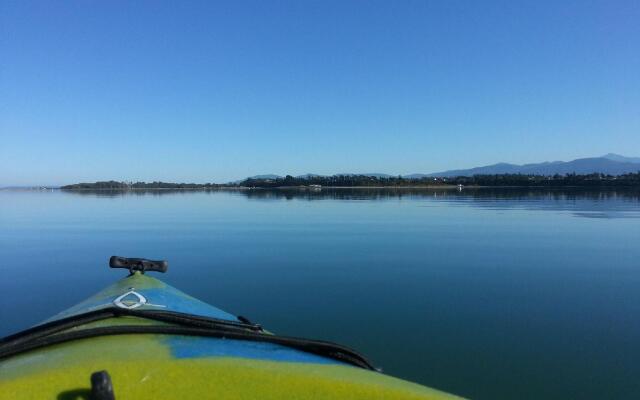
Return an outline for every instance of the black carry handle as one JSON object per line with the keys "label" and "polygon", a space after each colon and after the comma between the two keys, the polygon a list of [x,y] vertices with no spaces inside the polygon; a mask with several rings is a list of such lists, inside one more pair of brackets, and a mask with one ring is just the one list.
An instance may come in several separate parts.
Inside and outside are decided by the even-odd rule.
{"label": "black carry handle", "polygon": [[117,256],[110,256],[109,265],[112,268],[122,268],[129,269],[130,272],[136,271],[140,271],[143,273],[147,271],[151,271],[165,273],[168,268],[168,262],[164,260],[157,260],[157,261],[140,258],[129,258]]}

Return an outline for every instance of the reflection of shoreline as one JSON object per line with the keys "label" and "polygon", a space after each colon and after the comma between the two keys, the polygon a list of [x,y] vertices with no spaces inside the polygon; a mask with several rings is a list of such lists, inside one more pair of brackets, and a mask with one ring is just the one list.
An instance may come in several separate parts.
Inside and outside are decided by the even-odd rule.
{"label": "reflection of shoreline", "polygon": [[[258,190],[307,190],[311,189],[354,190],[368,190],[372,189],[381,190],[402,190],[406,189],[417,190],[457,190],[462,189],[466,190],[489,189],[520,189],[525,190],[530,189],[555,191],[570,190],[613,191],[640,190],[640,186],[593,186],[575,185],[555,186],[533,185],[522,186],[476,185],[463,186],[459,185],[416,185],[414,186],[323,186],[319,187],[305,186],[254,187],[238,186],[201,187],[193,188],[172,188],[158,187],[136,188],[76,188],[72,189],[60,188],[43,188],[47,190],[58,190],[66,192],[82,192],[115,191],[119,192],[136,191],[235,191]],[[42,190],[42,188],[0,188],[0,190]]]}
{"label": "reflection of shoreline", "polygon": [[438,187],[322,187],[321,189],[306,187],[256,188],[231,187],[225,188],[162,188],[152,189],[148,188],[124,189],[59,189],[61,193],[76,195],[120,196],[133,195],[158,195],[198,193],[214,194],[219,193],[236,193],[251,198],[301,198],[318,199],[333,198],[337,199],[353,197],[364,198],[368,197],[375,198],[400,197],[407,196],[427,197],[440,196],[466,198],[514,199],[513,200],[554,198],[561,199],[608,199],[620,197],[629,199],[640,200],[640,188],[589,188],[577,187],[563,188],[529,187],[465,187],[461,190],[456,186]]}
{"label": "reflection of shoreline", "polygon": [[[140,188],[124,188],[120,189],[108,188],[76,188],[72,189],[60,188],[49,189],[52,190],[59,190],[65,192],[101,192],[110,191],[117,192],[140,191],[225,191],[270,190],[310,190],[327,189],[338,190],[342,189],[353,190],[384,189],[398,190],[399,189],[415,189],[438,190],[446,190],[459,189],[458,185],[428,185],[424,186],[323,186],[319,187],[303,186],[260,187],[230,186],[224,186],[213,188],[164,188],[160,187]],[[469,186],[468,189],[491,188],[529,188],[533,186]],[[23,190],[39,190],[35,188],[27,188]],[[13,190],[13,188],[5,188],[8,190]]]}
{"label": "reflection of shoreline", "polygon": [[274,189],[258,188],[254,189],[233,187],[234,188],[181,189],[89,190],[54,190],[66,196],[76,196],[90,198],[151,198],[165,196],[185,197],[190,195],[207,196],[232,196],[238,199],[245,199],[252,202],[313,201],[412,201],[419,206],[427,206],[447,203],[453,206],[471,207],[488,210],[521,210],[570,212],[574,217],[591,218],[640,218],[640,188],[614,188],[604,189],[582,188],[494,188],[465,187],[462,191],[456,188],[419,188],[397,187],[372,188],[368,187],[347,188],[343,187],[335,188],[324,187],[320,189],[310,188],[286,188]]}
{"label": "reflection of shoreline", "polygon": [[250,189],[244,187],[225,186],[221,187],[212,187],[182,188],[153,187],[143,188],[120,188],[122,189],[114,188],[75,188],[71,189],[63,188],[55,188],[58,190],[65,192],[76,192],[91,191],[95,192],[102,191],[117,191],[121,192],[132,191],[200,191],[234,190],[239,190]]}

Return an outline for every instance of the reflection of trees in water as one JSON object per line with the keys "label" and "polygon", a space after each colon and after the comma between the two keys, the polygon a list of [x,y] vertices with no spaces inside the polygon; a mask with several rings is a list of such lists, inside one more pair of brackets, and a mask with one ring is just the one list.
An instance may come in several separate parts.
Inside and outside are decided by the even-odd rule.
{"label": "reflection of trees in water", "polygon": [[323,188],[321,190],[308,188],[287,188],[283,189],[246,189],[178,190],[167,189],[137,190],[80,190],[63,192],[82,196],[105,197],[140,197],[149,196],[156,197],[168,195],[179,196],[186,196],[198,193],[206,195],[231,194],[257,201],[299,200],[303,201],[326,200],[360,201],[409,200],[417,200],[449,203],[488,209],[510,209],[570,211],[580,217],[600,218],[627,217],[619,212],[640,212],[640,189],[623,189],[599,190],[577,188],[571,189],[525,188],[467,188],[461,189],[391,188]]}
{"label": "reflection of trees in water", "polygon": [[501,189],[486,188],[469,191],[469,193],[473,198],[482,199],[509,200],[516,200],[521,201],[534,200],[538,201],[543,200],[563,201],[586,200],[598,201],[615,200],[625,200],[638,202],[640,199],[640,189],[617,189],[605,190],[582,189],[578,188],[572,189],[524,189],[518,188],[511,189],[505,188]]}
{"label": "reflection of trees in water", "polygon": [[543,200],[558,201],[591,200],[595,201],[618,200],[640,202],[640,189],[591,190],[587,189],[507,188],[466,188],[461,190],[455,189],[399,188],[368,188],[346,189],[325,188],[321,190],[301,189],[252,189],[237,191],[250,199],[298,199],[319,200],[326,199],[349,200],[364,200],[414,198],[436,199],[443,200],[451,199],[484,200],[545,201]]}
{"label": "reflection of trees in water", "polygon": [[[260,200],[298,199],[307,200],[393,200],[406,199],[439,202],[486,209],[514,209],[560,211],[570,211],[577,217],[600,218],[610,218],[636,216],[640,209],[640,189],[595,190],[583,189],[513,188],[466,188],[461,190],[384,188],[382,189],[324,189],[320,191],[300,190],[274,190],[264,189],[248,190],[241,193],[251,199]],[[628,215],[630,211],[635,215]]]}
{"label": "reflection of trees in water", "polygon": [[104,197],[108,198],[119,197],[142,197],[146,196],[159,197],[165,195],[174,195],[178,194],[185,195],[196,193],[205,193],[218,192],[221,190],[211,189],[134,189],[121,189],[123,190],[113,189],[96,190],[90,189],[82,189],[80,190],[61,190],[65,193],[68,193],[76,195],[92,197]]}
{"label": "reflection of trees in water", "polygon": [[262,200],[294,199],[309,200],[378,200],[391,199],[432,197],[443,196],[447,195],[447,190],[437,189],[387,188],[324,188],[320,190],[303,188],[287,189],[250,189],[241,191],[241,194],[251,199]]}
{"label": "reflection of trees in water", "polygon": [[64,190],[65,193],[84,196],[106,197],[185,195],[196,193],[214,194],[219,193],[235,193],[251,199],[261,200],[275,199],[296,199],[319,200],[327,199],[346,200],[365,200],[414,198],[447,199],[508,200],[525,201],[529,200],[538,201],[544,200],[563,201],[586,200],[600,201],[613,200],[640,201],[640,189],[593,189],[573,188],[569,189],[529,188],[467,188],[460,190],[455,188],[447,189],[413,188],[322,188],[321,190],[309,188],[251,189],[146,189],[124,190]]}
{"label": "reflection of trees in water", "polygon": [[[636,189],[596,190],[574,189],[553,190],[543,189],[536,190],[510,189],[483,189],[469,193],[469,198],[474,207],[492,209],[514,209],[560,211],[570,211],[576,217],[597,218],[640,217],[640,190]],[[635,215],[628,215],[629,211]]]}

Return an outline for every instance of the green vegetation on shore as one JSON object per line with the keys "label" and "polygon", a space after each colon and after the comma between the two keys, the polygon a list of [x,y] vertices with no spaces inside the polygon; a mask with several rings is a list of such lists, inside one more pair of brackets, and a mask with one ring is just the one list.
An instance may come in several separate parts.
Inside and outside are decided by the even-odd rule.
{"label": "green vegetation on shore", "polygon": [[274,188],[308,186],[315,185],[327,187],[420,187],[475,186],[502,187],[506,186],[523,187],[640,187],[640,172],[615,176],[600,174],[590,174],[580,175],[574,174],[547,176],[539,175],[508,174],[464,176],[447,178],[423,177],[418,178],[390,177],[382,177],[359,175],[314,176],[294,177],[290,175],[280,178],[249,178],[239,182],[226,184],[216,184],[212,183],[200,184],[193,183],[141,182],[129,182],[107,181],[91,183],[81,183],[63,186],[63,190],[81,190],[85,189],[98,190],[168,189],[214,189],[223,187],[254,188]]}
{"label": "green vegetation on shore", "polygon": [[80,183],[63,186],[60,189],[69,190],[82,190],[86,189],[95,190],[119,190],[142,189],[213,189],[224,185],[219,185],[211,183],[202,184],[190,183],[171,183],[155,181],[147,183],[145,182],[121,182],[112,180],[110,181],[100,181],[92,183]]}
{"label": "green vegetation on shore", "polygon": [[345,175],[294,177],[289,175],[283,178],[271,179],[247,179],[239,183],[240,186],[269,188],[316,185],[338,187],[424,187],[460,185],[467,186],[514,186],[525,187],[536,186],[555,187],[578,186],[640,186],[640,172],[616,176],[599,174],[578,175],[574,174],[549,176],[514,174],[479,175],[468,177],[462,176],[449,178],[435,177],[406,178],[401,176],[393,177],[382,177],[358,175]]}

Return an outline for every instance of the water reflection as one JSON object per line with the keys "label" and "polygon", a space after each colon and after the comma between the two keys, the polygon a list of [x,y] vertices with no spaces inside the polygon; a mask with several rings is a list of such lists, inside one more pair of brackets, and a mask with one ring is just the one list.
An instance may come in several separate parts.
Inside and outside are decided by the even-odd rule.
{"label": "water reflection", "polygon": [[106,260],[113,254],[169,259],[172,267],[163,280],[198,298],[232,312],[245,315],[281,334],[330,340],[359,349],[391,374],[473,398],[638,398],[640,318],[639,220],[640,212],[640,190],[518,189],[340,189],[262,190],[33,191],[18,193],[0,192],[0,255],[3,277],[0,281],[0,336],[28,327],[86,298],[120,275],[106,268]]}
{"label": "water reflection", "polygon": [[229,193],[239,193],[249,198],[262,199],[292,199],[297,198],[313,200],[322,199],[356,200],[361,199],[369,200],[410,197],[486,198],[512,200],[538,199],[544,197],[560,200],[585,199],[600,200],[625,199],[640,201],[640,188],[618,188],[606,189],[578,188],[560,189],[538,188],[466,188],[462,189],[450,188],[445,189],[423,188],[327,188],[319,189],[294,187],[296,188],[262,189],[258,188],[250,189],[246,188],[196,189],[146,189],[124,190],[62,190],[62,192],[78,195],[106,197],[143,196],[158,196],[174,194],[206,193],[208,194],[224,192]]}
{"label": "water reflection", "polygon": [[118,197],[132,197],[187,196],[196,193],[208,195],[214,195],[222,193],[236,195],[252,201],[289,201],[293,200],[308,201],[324,200],[357,201],[413,200],[423,201],[444,202],[456,205],[499,210],[513,209],[534,210],[567,211],[573,212],[573,216],[587,218],[640,218],[640,189],[621,189],[603,190],[583,189],[509,188],[437,189],[415,188],[325,188],[321,189],[301,188],[285,189],[224,189],[202,190],[165,189],[147,190],[94,190],[62,191],[72,195],[109,198]]}

